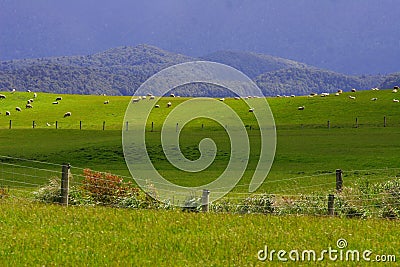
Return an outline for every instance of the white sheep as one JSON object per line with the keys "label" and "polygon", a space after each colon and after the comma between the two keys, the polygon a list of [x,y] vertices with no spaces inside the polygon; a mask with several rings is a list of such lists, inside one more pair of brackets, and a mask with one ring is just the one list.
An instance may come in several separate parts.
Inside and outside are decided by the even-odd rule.
{"label": "white sheep", "polygon": [[249,112],[254,112],[254,108],[251,108],[250,107]]}
{"label": "white sheep", "polygon": [[221,101],[223,102],[225,99],[226,98],[222,98],[218,100]]}
{"label": "white sheep", "polygon": [[342,89],[338,89],[337,92],[338,94],[342,94],[343,92],[343,90]]}
{"label": "white sheep", "polygon": [[48,126],[51,126],[51,124],[47,122],[46,125],[46,126],[50,127]]}
{"label": "white sheep", "polygon": [[37,98],[37,93],[34,93],[34,96],[32,97]]}
{"label": "white sheep", "polygon": [[72,115],[71,112],[66,112],[63,117],[66,118],[64,117],[68,117]]}
{"label": "white sheep", "polygon": [[371,98],[371,101],[376,101],[377,100],[376,96],[375,98]]}
{"label": "white sheep", "polygon": [[142,99],[146,99],[146,96],[142,96]]}
{"label": "white sheep", "polygon": [[350,92],[356,92],[356,89],[354,88],[350,90],[352,91]]}
{"label": "white sheep", "polygon": [[335,93],[335,96],[340,96],[340,93]]}
{"label": "white sheep", "polygon": [[173,94],[170,94],[170,97],[175,97],[175,94],[171,93]]}
{"label": "white sheep", "polygon": [[357,98],[354,96],[349,96],[349,99],[353,99],[353,100]]}
{"label": "white sheep", "polygon": [[20,112],[21,110],[21,108],[19,107],[14,108],[16,109],[16,111]]}
{"label": "white sheep", "polygon": [[393,102],[399,102],[399,100],[397,99],[393,99]]}
{"label": "white sheep", "polygon": [[6,111],[5,115],[8,116],[12,115],[11,114],[10,111]]}
{"label": "white sheep", "polygon": [[295,97],[294,93],[293,95],[292,93],[291,97]]}
{"label": "white sheep", "polygon": [[28,89],[27,92],[30,93],[32,91]]}
{"label": "white sheep", "polygon": [[136,99],[132,99],[132,103],[136,103],[139,102],[140,99],[138,98],[134,98]]}
{"label": "white sheep", "polygon": [[151,100],[156,98],[154,97],[156,96],[151,95],[149,99]]}
{"label": "white sheep", "polygon": [[0,99],[6,99],[6,96],[2,94],[0,94]]}
{"label": "white sheep", "polygon": [[399,90],[400,89],[399,86],[394,86],[393,89],[395,89]]}
{"label": "white sheep", "polygon": [[167,105],[168,108],[172,106],[172,103],[170,102],[168,102]]}
{"label": "white sheep", "polygon": [[398,91],[398,89],[394,89],[393,88],[392,93],[397,93]]}
{"label": "white sheep", "polygon": [[59,102],[57,101],[53,102],[51,103],[53,104],[59,104]]}
{"label": "white sheep", "polygon": [[12,92],[12,94],[16,92],[16,89],[12,89],[11,94]]}
{"label": "white sheep", "polygon": [[105,100],[107,101],[104,101],[104,104],[109,104],[109,100]]}
{"label": "white sheep", "polygon": [[234,97],[235,100],[240,100],[240,97]]}
{"label": "white sheep", "polygon": [[26,104],[26,108],[32,108],[34,107],[30,104]]}
{"label": "white sheep", "polygon": [[298,107],[298,110],[304,110],[305,108],[305,106],[302,106]]}
{"label": "white sheep", "polygon": [[155,105],[155,108],[160,108],[160,105],[156,104],[158,105]]}
{"label": "white sheep", "polygon": [[62,97],[57,97],[55,101],[61,101],[62,99]]}

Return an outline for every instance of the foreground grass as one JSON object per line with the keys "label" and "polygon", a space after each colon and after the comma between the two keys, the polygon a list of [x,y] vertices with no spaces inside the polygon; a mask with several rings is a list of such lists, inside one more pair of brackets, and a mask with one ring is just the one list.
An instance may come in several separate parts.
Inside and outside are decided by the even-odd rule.
{"label": "foreground grass", "polygon": [[[83,266],[118,266],[122,265],[145,266],[227,266],[282,265],[277,259],[271,262],[260,262],[257,258],[257,253],[267,245],[270,250],[314,250],[319,252],[330,247],[337,249],[336,242],[340,237],[348,241],[347,249],[363,251],[368,249],[373,251],[372,260],[377,254],[394,255],[398,254],[400,230],[398,221],[378,220],[361,220],[339,219],[324,217],[300,217],[253,215],[183,213],[178,211],[131,210],[100,207],[90,208],[35,204],[7,199],[0,201],[0,266],[26,265],[35,266]],[[331,262],[326,256],[323,265],[351,265],[351,262]],[[359,261],[353,264],[358,265],[366,262]]]}

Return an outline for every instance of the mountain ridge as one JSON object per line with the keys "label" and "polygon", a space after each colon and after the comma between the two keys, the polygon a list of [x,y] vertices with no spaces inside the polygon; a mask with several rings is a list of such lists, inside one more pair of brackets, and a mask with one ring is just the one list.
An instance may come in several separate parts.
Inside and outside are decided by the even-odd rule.
{"label": "mountain ridge", "polygon": [[[0,90],[7,90],[16,89],[22,91],[27,90],[60,93],[125,95],[132,95],[139,86],[151,76],[164,68],[181,63],[198,60],[207,60],[229,65],[241,71],[252,79],[261,89],[265,95],[270,96],[277,94],[306,94],[312,92],[332,92],[338,89],[364,89],[389,84],[388,77],[395,83],[397,74],[386,75],[352,76],[321,69],[296,61],[253,52],[225,50],[216,52],[197,58],[167,51],[151,45],[143,44],[136,46],[124,46],[112,48],[95,54],[83,56],[68,56],[32,59],[24,59],[5,61],[0,61]],[[222,96],[226,94],[219,90],[214,90],[207,86],[200,86],[196,85],[179,92],[183,95],[210,96]]]}

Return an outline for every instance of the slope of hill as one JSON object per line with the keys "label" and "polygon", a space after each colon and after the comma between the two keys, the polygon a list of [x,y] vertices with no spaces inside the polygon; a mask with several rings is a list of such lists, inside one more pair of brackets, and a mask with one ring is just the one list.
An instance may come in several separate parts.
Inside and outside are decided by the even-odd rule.
{"label": "slope of hill", "polygon": [[395,86],[400,86],[400,72],[398,72],[386,76],[385,80],[381,83],[379,87],[382,88],[393,88]]}
{"label": "slope of hill", "polygon": [[[130,95],[147,79],[152,75],[169,66],[198,59],[179,54],[173,53],[148,45],[140,45],[135,47],[117,47],[94,55],[32,59],[6,61],[0,62],[0,90],[10,90],[14,88],[19,91],[27,90],[58,93],[89,94]],[[331,92],[338,89],[365,89],[378,86],[384,81],[384,76],[350,76],[316,68],[305,64],[277,57],[248,52],[221,51],[203,57],[202,60],[213,61],[229,65],[243,72],[256,82],[266,95],[283,94],[306,94],[312,91],[320,92],[325,91]],[[224,96],[229,95],[226,90],[213,86],[196,84],[184,86],[178,90],[181,96]]]}
{"label": "slope of hill", "polygon": [[378,86],[383,81],[384,77],[382,76],[349,76],[342,74],[310,67],[304,68],[289,68],[265,73],[258,76],[255,81],[262,90],[265,95],[287,94],[294,93],[304,95],[314,92],[320,93],[323,92],[335,92],[339,89],[345,90],[358,89],[365,89]]}
{"label": "slope of hill", "polygon": [[231,66],[241,71],[254,80],[257,76],[266,72],[274,71],[282,69],[291,68],[304,68],[308,66],[302,63],[286,59],[271,56],[263,54],[259,54],[250,52],[230,51],[219,51],[202,57],[202,59],[221,63]]}

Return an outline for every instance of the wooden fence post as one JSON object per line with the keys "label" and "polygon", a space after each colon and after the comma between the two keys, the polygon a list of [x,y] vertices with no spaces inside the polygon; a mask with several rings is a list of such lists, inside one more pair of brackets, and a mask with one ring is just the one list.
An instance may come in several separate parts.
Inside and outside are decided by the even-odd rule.
{"label": "wooden fence post", "polygon": [[68,206],[68,202],[69,184],[70,166],[70,164],[68,163],[62,165],[62,169],[61,186],[61,204],[64,205]]}
{"label": "wooden fence post", "polygon": [[358,128],[358,118],[357,116],[355,120],[356,124],[356,128]]}
{"label": "wooden fence post", "polygon": [[33,121],[32,123],[32,127],[34,130],[35,126],[35,121]]}
{"label": "wooden fence post", "polygon": [[151,125],[151,132],[153,132],[154,128],[154,122],[152,122]]}
{"label": "wooden fence post", "polygon": [[12,120],[10,120],[9,123],[9,129],[13,128],[12,127]]}
{"label": "wooden fence post", "polygon": [[343,174],[342,170],[340,169],[336,169],[336,189],[337,191],[341,191],[342,190],[343,180],[342,174]]}
{"label": "wooden fence post", "polygon": [[56,129],[58,129],[58,121],[55,122]]}
{"label": "wooden fence post", "polygon": [[104,132],[105,128],[105,123],[107,122],[103,121],[103,128],[102,128]]}
{"label": "wooden fence post", "polygon": [[328,213],[330,216],[334,216],[334,198],[335,198],[333,194],[329,194],[328,197]]}
{"label": "wooden fence post", "polygon": [[80,130],[82,130],[82,121],[80,121]]}
{"label": "wooden fence post", "polygon": [[328,129],[330,129],[330,121],[328,119],[327,124]]}
{"label": "wooden fence post", "polygon": [[126,121],[126,131],[128,131],[129,127],[129,123],[130,122]]}
{"label": "wooden fence post", "polygon": [[202,200],[202,212],[208,212],[209,210],[209,197],[210,191],[206,189],[203,189]]}
{"label": "wooden fence post", "polygon": [[386,116],[384,116],[384,127],[386,127],[386,121],[387,123],[386,119]]}
{"label": "wooden fence post", "polygon": [[177,124],[176,122],[176,132],[178,132],[179,126],[178,122]]}

